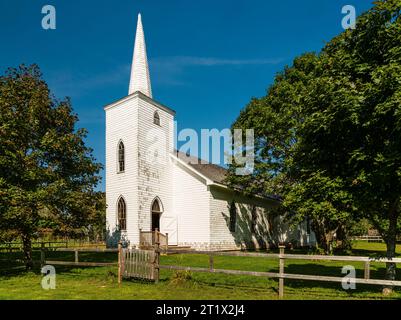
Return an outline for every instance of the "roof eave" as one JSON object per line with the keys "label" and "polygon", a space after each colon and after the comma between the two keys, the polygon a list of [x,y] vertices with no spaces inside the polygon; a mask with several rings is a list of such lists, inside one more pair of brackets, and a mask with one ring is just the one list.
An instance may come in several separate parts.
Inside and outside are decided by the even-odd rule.
{"label": "roof eave", "polygon": [[[207,185],[210,186],[215,186],[229,190],[236,192],[244,193],[242,192],[244,191],[230,187],[229,186],[218,182],[212,181],[212,182]],[[272,196],[263,196],[255,194],[250,196],[257,198],[261,200],[265,200],[279,202],[283,202],[279,200]]]}
{"label": "roof eave", "polygon": [[116,101],[106,105],[104,108],[105,112],[106,111],[115,107],[122,103],[127,101],[136,97],[139,97],[148,102],[169,113],[175,117],[176,111],[166,106],[147,96],[141,92],[137,91],[135,92]]}
{"label": "roof eave", "polygon": [[[171,159],[172,158],[181,164],[192,172],[200,177],[205,180],[205,184],[208,186],[213,186],[221,188],[235,192],[241,192],[243,191],[228,186],[222,183],[214,181],[205,176],[198,171],[197,170],[180,159],[174,154],[170,154]],[[272,196],[251,195],[253,197],[261,200],[268,201],[280,202],[279,200]]]}
{"label": "roof eave", "polygon": [[214,183],[212,180],[202,174],[191,166],[189,165],[184,161],[183,161],[173,154],[170,154],[170,157],[174,159],[174,160],[178,162],[186,168],[197,175],[198,176],[205,180],[206,184],[206,185],[210,185]]}

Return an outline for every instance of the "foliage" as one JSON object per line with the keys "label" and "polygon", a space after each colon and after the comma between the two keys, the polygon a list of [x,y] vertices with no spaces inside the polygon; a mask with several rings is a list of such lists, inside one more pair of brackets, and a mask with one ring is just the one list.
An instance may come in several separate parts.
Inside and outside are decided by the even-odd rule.
{"label": "foliage", "polygon": [[372,228],[372,226],[368,219],[364,218],[357,221],[353,221],[352,225],[350,229],[350,235],[353,236],[364,236],[368,235],[369,230],[373,229]]}
{"label": "foliage", "polygon": [[16,69],[10,68],[0,79],[0,233],[17,232],[23,240],[28,268],[32,265],[31,252],[31,240],[36,237],[41,227],[48,226],[62,231],[75,230],[87,225],[100,209],[99,196],[94,190],[100,179],[98,173],[101,167],[92,156],[92,150],[85,145],[86,130],[74,128],[79,118],[73,112],[69,98],[60,102],[52,97],[46,83],[42,79],[39,68],[35,65],[28,67],[23,65]]}
{"label": "foliage", "polygon": [[282,73],[278,74],[266,97],[259,99],[253,99],[241,114],[233,125],[233,129],[239,128],[244,130],[252,127],[255,131],[255,169],[252,175],[246,176],[235,176],[235,165],[230,168],[229,182],[233,185],[241,185],[245,192],[254,193],[280,194],[283,200],[283,205],[277,210],[295,224],[299,223],[309,217],[314,230],[318,236],[319,243],[325,252],[329,252],[333,236],[340,226],[349,218],[351,209],[349,206],[351,202],[350,195],[343,192],[337,196],[337,191],[343,183],[342,179],[333,180],[322,172],[318,172],[302,180],[298,175],[299,169],[294,160],[294,151],[299,139],[299,131],[305,120],[305,106],[309,91],[309,85],[318,75],[320,71],[317,67],[319,57],[311,53],[296,58],[292,67],[287,67]]}
{"label": "foliage", "polygon": [[311,220],[311,226],[321,247],[325,253],[331,253],[332,245],[336,234],[346,225],[350,218],[353,207],[351,194],[342,189],[344,184],[341,178],[331,179],[318,171],[310,174],[310,176],[306,179],[294,184],[287,194],[283,204],[286,209],[291,210],[296,213],[293,217],[293,222],[300,223],[306,216]]}
{"label": "foliage", "polygon": [[193,280],[192,272],[187,270],[175,270],[173,274],[170,281],[170,284],[174,286],[181,286],[190,282]]}
{"label": "foliage", "polygon": [[[401,76],[401,1],[379,1],[374,8],[359,18],[356,29],[347,31],[332,40],[324,49],[319,58],[320,76],[310,82],[305,108],[305,120],[299,130],[299,140],[294,150],[294,161],[297,165],[297,175],[303,180],[318,170],[323,172],[332,179],[342,179],[344,183],[341,189],[352,195],[353,203],[359,213],[368,218],[386,241],[388,248],[387,254],[390,258],[394,256],[396,235],[401,231],[400,209],[401,181]],[[389,279],[394,278],[395,266],[389,264],[387,275]]]}
{"label": "foliage", "polygon": [[[255,145],[256,163],[254,174],[245,178],[232,176],[229,182],[242,186],[250,192],[257,191],[283,195],[283,208],[296,222],[307,216],[311,218],[321,246],[327,246],[326,239],[340,228],[343,235],[348,233],[346,222],[357,220],[364,217],[369,219],[386,241],[388,257],[394,257],[396,236],[401,230],[400,207],[401,182],[401,0],[384,0],[376,2],[373,8],[359,17],[355,30],[348,30],[331,40],[319,55],[307,54],[295,60],[293,66],[287,68],[277,76],[266,97],[252,100],[233,125],[233,128],[255,128],[256,141]],[[387,279],[393,279],[395,274],[395,264],[388,264]]]}

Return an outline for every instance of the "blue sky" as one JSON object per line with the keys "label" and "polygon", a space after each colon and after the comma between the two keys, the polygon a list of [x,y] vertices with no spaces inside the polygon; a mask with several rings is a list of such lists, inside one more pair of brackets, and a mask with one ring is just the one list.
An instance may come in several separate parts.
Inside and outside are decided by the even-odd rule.
{"label": "blue sky", "polygon": [[[342,6],[349,4],[354,5],[358,15],[372,6],[370,0],[282,0],[278,1],[264,0],[237,1],[233,0],[168,1],[164,0],[69,0],[0,0],[0,72],[11,66],[36,63],[41,67],[44,77],[57,98],[69,96],[80,119],[79,126],[89,129],[87,144],[94,149],[94,156],[104,165],[105,139],[105,127],[103,106],[127,95],[137,16],[141,11],[147,45],[154,99],[177,111],[178,130],[192,128],[198,131],[203,128],[228,129],[250,98],[264,96],[276,73],[292,62],[293,58],[305,52],[318,51],[334,36],[341,32]],[[48,4],[55,6],[57,13],[57,30],[46,30],[41,27],[42,7]],[[99,189],[104,190],[104,182]]]}

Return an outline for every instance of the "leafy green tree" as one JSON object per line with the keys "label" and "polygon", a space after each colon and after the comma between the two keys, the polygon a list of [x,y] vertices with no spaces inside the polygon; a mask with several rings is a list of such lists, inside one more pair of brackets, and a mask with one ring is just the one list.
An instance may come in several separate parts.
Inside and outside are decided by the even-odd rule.
{"label": "leafy green tree", "polygon": [[106,200],[105,193],[100,191],[95,193],[95,202],[96,204],[90,214],[89,218],[89,222],[86,228],[85,232],[90,239],[98,241],[101,240],[105,240],[106,234]]}
{"label": "leafy green tree", "polygon": [[76,239],[83,239],[83,238],[97,241],[104,240],[106,229],[106,212],[105,193],[98,191],[93,193],[92,197],[93,201],[93,206],[88,206],[86,209],[87,218],[84,224],[76,226],[66,224],[61,221],[61,223],[54,219],[52,213],[46,208],[41,211],[40,216],[41,218],[39,224],[40,231],[45,230],[51,230],[50,236],[61,237],[66,237]]}
{"label": "leafy green tree", "polygon": [[353,236],[364,236],[368,235],[369,231],[374,228],[372,226],[372,225],[368,219],[367,218],[363,218],[358,221],[353,221],[353,222],[350,229],[350,234]]}
{"label": "leafy green tree", "polygon": [[343,183],[341,179],[333,180],[321,173],[305,178],[299,173],[299,168],[294,161],[294,154],[299,138],[299,130],[305,120],[305,107],[310,88],[310,83],[320,75],[321,71],[318,67],[320,58],[311,52],[295,59],[293,65],[277,75],[274,83],[270,88],[266,96],[259,99],[253,99],[240,115],[231,128],[236,129],[254,129],[255,141],[255,162],[253,174],[248,176],[239,176],[235,174],[235,164],[230,168],[229,183],[236,186],[241,186],[246,193],[277,194],[283,197],[283,205],[278,208],[276,214],[286,215],[287,221],[297,224],[309,217],[319,245],[325,253],[331,253],[331,244],[337,231],[343,228],[351,212],[351,207],[346,207],[341,201],[350,202],[350,195],[342,191],[336,195]]}
{"label": "leafy green tree", "polygon": [[231,129],[241,129],[245,133],[247,129],[254,129],[254,145],[255,161],[253,175],[240,176],[235,174],[236,164],[232,165],[229,169],[228,183],[242,187],[245,193],[258,193],[277,194],[281,195],[286,192],[288,187],[294,182],[288,173],[291,167],[291,150],[297,140],[297,129],[304,117],[302,113],[303,98],[306,94],[307,85],[311,79],[315,77],[314,71],[317,60],[316,55],[311,53],[295,59],[293,67],[288,67],[281,73],[277,75],[274,84],[270,87],[266,96],[259,99],[254,98],[241,112]]}
{"label": "leafy green tree", "polygon": [[[307,177],[319,170],[332,179],[341,178],[344,182],[343,189],[352,194],[353,201],[359,212],[369,219],[382,236],[387,244],[387,257],[391,259],[395,254],[396,235],[401,232],[400,207],[401,185],[401,7],[401,1],[378,1],[375,7],[360,17],[355,30],[348,30],[332,40],[325,48],[319,58],[321,75],[310,83],[305,108],[305,120],[298,132],[300,137],[294,153],[294,162],[298,165],[300,175]],[[395,264],[388,263],[386,279],[395,279]]]}
{"label": "leafy green tree", "polygon": [[97,204],[97,198],[94,189],[100,179],[98,174],[101,167],[92,156],[92,150],[85,145],[86,129],[75,129],[78,118],[73,112],[69,99],[59,101],[52,97],[47,85],[43,80],[39,68],[35,65],[28,67],[23,65],[16,69],[10,68],[0,79],[0,233],[4,234],[17,233],[22,239],[27,268],[32,268],[31,241],[38,235],[38,231],[43,221],[50,221],[58,227],[79,228],[86,225]]}
{"label": "leafy green tree", "polygon": [[[336,236],[347,232],[347,226],[352,216],[353,202],[352,195],[343,189],[344,183],[341,178],[331,179],[318,171],[310,174],[307,179],[301,179],[296,183],[294,183],[284,199],[283,205],[285,209],[295,214],[291,215],[293,223],[301,223],[307,216],[310,220],[312,229],[315,233],[320,248],[327,254],[333,253],[333,244]],[[347,242],[347,233],[341,240],[343,247]]]}
{"label": "leafy green tree", "polygon": [[[233,128],[255,128],[257,160],[254,175],[245,178],[232,176],[230,181],[251,191],[279,192],[283,197],[283,208],[297,219],[307,215],[314,219],[315,228],[319,221],[326,221],[324,229],[331,233],[349,221],[355,221],[364,217],[368,218],[385,240],[387,247],[387,257],[391,259],[395,254],[396,237],[401,231],[400,210],[401,178],[401,0],[383,0],[376,2],[373,8],[359,17],[355,30],[348,30],[331,40],[318,56],[307,55],[295,60],[294,65],[278,75],[274,84],[265,98],[253,100],[234,123]],[[395,265],[391,262],[387,266],[386,279],[395,279]]]}

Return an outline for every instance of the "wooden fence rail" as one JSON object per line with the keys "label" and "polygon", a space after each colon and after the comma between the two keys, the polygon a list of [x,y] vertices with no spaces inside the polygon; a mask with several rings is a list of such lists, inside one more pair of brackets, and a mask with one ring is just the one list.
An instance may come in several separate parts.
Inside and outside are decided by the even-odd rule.
{"label": "wooden fence rail", "polygon": [[[68,241],[44,241],[42,242],[33,242],[32,245],[32,250],[37,250],[42,249],[43,245],[48,248],[67,248],[68,246]],[[5,251],[9,252],[18,251],[22,251],[23,249],[23,243],[21,242],[9,242],[5,243],[0,243],[0,251]]]}
{"label": "wooden fence rail", "polygon": [[356,236],[351,239],[353,240],[361,241],[374,242],[384,242],[382,237],[380,236]]}
{"label": "wooden fence rail", "polygon": [[[352,240],[372,242],[384,242],[384,239],[380,236],[370,236],[366,235],[364,236],[355,236],[351,238]],[[396,237],[396,242],[399,243],[401,242],[401,237],[399,236]]]}
{"label": "wooden fence rail", "polygon": [[41,252],[41,258],[40,263],[42,267],[47,264],[52,265],[78,266],[88,267],[92,267],[117,266],[117,263],[97,262],[79,262],[79,253],[82,252],[114,252],[116,253],[120,251],[117,249],[109,249],[91,248],[93,249],[87,248],[75,248],[77,249],[70,248],[56,249],[53,251],[64,252],[74,252],[74,262],[68,261],[58,261],[46,260],[46,253],[49,249],[43,246],[42,245]]}
{"label": "wooden fence rail", "polygon": [[[370,279],[370,267],[371,263],[393,263],[397,264],[401,263],[401,258],[395,258],[391,259],[383,258],[374,258],[355,256],[331,256],[315,255],[285,254],[283,246],[278,254],[235,252],[186,251],[180,250],[168,250],[167,254],[201,254],[209,256],[209,266],[204,268],[200,267],[178,266],[174,265],[160,265],[160,238],[156,235],[155,244],[152,250],[145,250],[134,248],[123,248],[120,242],[118,249],[82,248],[77,248],[55,249],[61,252],[74,252],[74,261],[54,261],[46,260],[46,252],[49,250],[43,244],[41,248],[41,264],[93,267],[97,266],[101,267],[118,265],[118,281],[120,285],[123,278],[138,278],[150,280],[158,282],[160,269],[169,270],[183,270],[197,272],[216,273],[236,275],[246,275],[279,279],[279,299],[284,297],[284,279],[298,280],[332,282],[342,283],[345,277],[293,274],[285,273],[285,260],[327,261],[364,262],[364,278],[347,278],[356,284],[360,284],[390,286],[396,286],[401,287],[401,281],[397,281],[374,279]],[[268,259],[278,259],[279,265],[279,272],[267,272],[236,270],[220,269],[215,268],[215,256],[258,257],[262,257]],[[79,262],[79,253],[82,252],[118,252],[118,263],[96,262]]]}
{"label": "wooden fence rail", "polygon": [[[310,255],[288,254],[284,253],[285,247],[280,247],[280,254],[253,253],[235,252],[219,252],[197,251],[188,251],[176,250],[178,251],[169,250],[167,254],[204,254],[209,256],[209,268],[192,267],[168,265],[160,265],[159,268],[169,270],[181,270],[197,272],[217,273],[237,275],[246,275],[262,277],[275,278],[279,278],[279,297],[281,300],[284,296],[284,279],[332,282],[343,282],[345,277],[321,276],[313,275],[291,274],[285,273],[285,260],[299,260],[320,261],[318,260],[331,261],[358,262],[364,262],[364,278],[352,278],[355,284],[364,284],[390,286],[401,286],[401,281],[397,281],[374,279],[370,279],[370,263],[374,262],[385,263],[401,263],[401,258],[395,258],[391,259],[383,258],[374,258],[354,256],[332,256]],[[236,270],[214,269],[214,256],[260,257],[269,258],[278,258],[279,262],[279,273],[267,272],[263,272]]]}
{"label": "wooden fence rail", "polygon": [[[72,242],[68,240],[63,241],[40,241],[32,242],[32,250],[40,250],[43,246],[49,249],[62,249],[83,247],[86,248],[101,248],[105,246],[105,243],[101,242],[94,243],[78,242]],[[15,251],[23,251],[23,242],[4,242],[0,244],[0,251],[14,252]]]}

